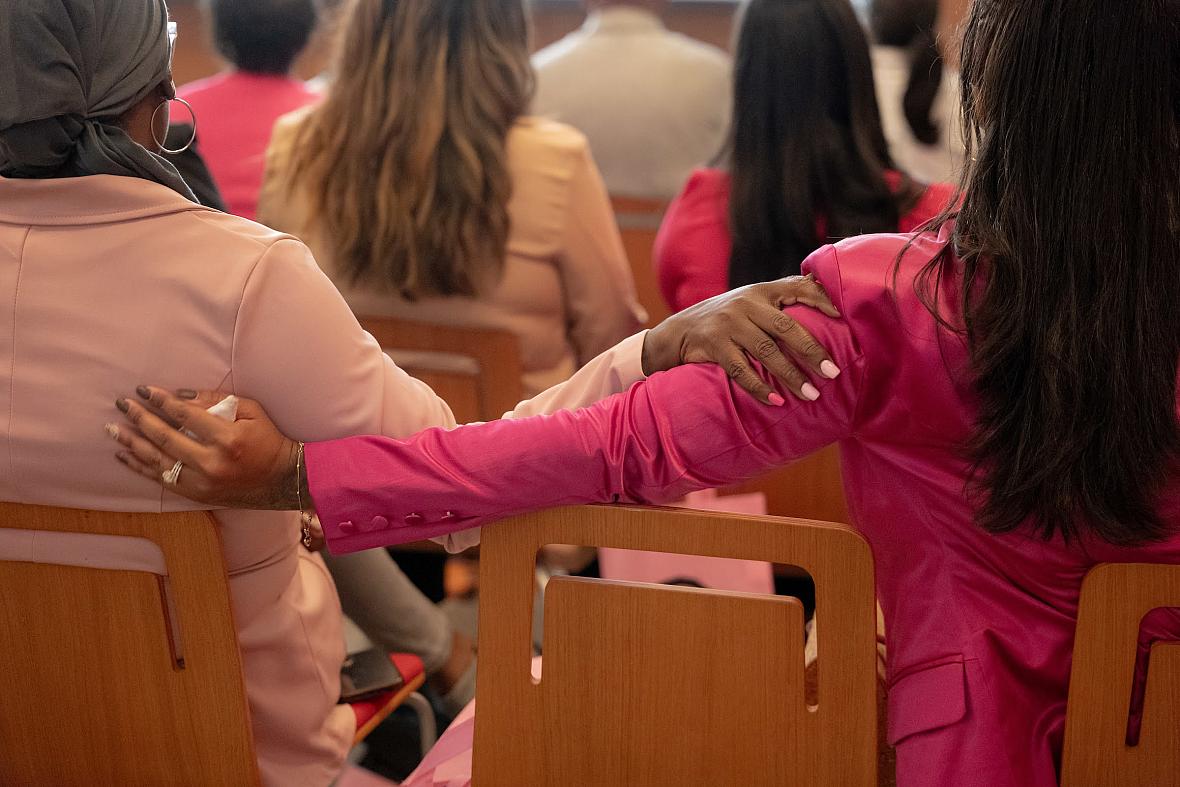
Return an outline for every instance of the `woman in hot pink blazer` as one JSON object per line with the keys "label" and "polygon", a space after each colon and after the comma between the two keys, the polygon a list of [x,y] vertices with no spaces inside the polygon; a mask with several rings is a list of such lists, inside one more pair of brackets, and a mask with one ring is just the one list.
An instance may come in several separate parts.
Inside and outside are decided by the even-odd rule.
{"label": "woman in hot pink blazer", "polygon": [[[1180,8],[1150,0],[1094,3],[1082,14],[1062,0],[1031,14],[1022,2],[975,0],[967,24],[962,57],[970,165],[962,210],[929,233],[857,237],[817,251],[804,266],[827,287],[844,320],[795,313],[828,346],[842,374],[815,381],[820,398],[774,409],[737,395],[715,367],[687,367],[651,377],[625,394],[578,413],[429,432],[404,442],[367,437],[306,446],[306,482],[333,552],[439,536],[527,510],[586,501],[656,502],[747,477],[839,441],[852,518],[872,546],[889,639],[889,739],[896,747],[900,785],[1047,787],[1057,782],[1079,589],[1086,572],[1100,562],[1180,563],[1180,242],[1174,220],[1180,209],[1180,138],[1175,98],[1180,92]],[[266,490],[274,506],[295,505],[293,465],[277,462],[246,476],[215,471],[208,447],[176,439],[169,450],[194,465],[185,493],[222,501]],[[269,453],[282,441],[263,421],[222,426],[157,395],[166,410],[210,437],[221,430]],[[154,473],[172,461],[144,440],[135,449]],[[1157,615],[1155,636],[1180,639],[1180,615]],[[166,433],[138,407],[131,412],[153,441]]]}

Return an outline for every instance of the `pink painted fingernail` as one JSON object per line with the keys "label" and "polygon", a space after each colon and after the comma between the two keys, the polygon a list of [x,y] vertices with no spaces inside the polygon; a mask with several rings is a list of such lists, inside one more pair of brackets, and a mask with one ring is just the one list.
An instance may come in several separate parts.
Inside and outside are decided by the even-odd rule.
{"label": "pink painted fingernail", "polygon": [[780,407],[785,404],[785,400],[782,396],[777,393],[771,393],[768,398],[770,404],[776,407]]}
{"label": "pink painted fingernail", "polygon": [[119,435],[119,429],[114,423],[108,423],[104,425],[104,429],[108,435],[112,438],[117,439]]}
{"label": "pink painted fingernail", "polygon": [[820,396],[820,392],[815,386],[810,383],[805,383],[801,388],[801,393],[804,398],[810,401],[816,401]]}
{"label": "pink painted fingernail", "polygon": [[824,360],[820,365],[820,371],[822,375],[829,379],[836,379],[841,373],[841,369],[829,360]]}

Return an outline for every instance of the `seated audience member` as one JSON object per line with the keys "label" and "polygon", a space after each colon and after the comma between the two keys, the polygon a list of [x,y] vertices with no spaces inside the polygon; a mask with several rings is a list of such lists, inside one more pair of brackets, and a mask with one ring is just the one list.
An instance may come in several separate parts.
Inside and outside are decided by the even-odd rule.
{"label": "seated audience member", "polygon": [[296,60],[306,46],[317,24],[317,0],[210,0],[207,6],[216,48],[231,65],[228,71],[181,87],[178,96],[191,104],[197,117],[203,155],[231,213],[254,220],[263,176],[266,150],[276,119],[317,100],[318,95],[290,73]]}
{"label": "seated audience member", "polygon": [[[968,13],[962,49],[962,96],[968,160],[961,208],[949,207],[927,231],[851,238],[813,253],[803,267],[829,290],[844,320],[790,310],[830,348],[842,375],[816,380],[820,398],[774,410],[735,394],[719,368],[688,366],[655,376],[592,408],[548,417],[430,431],[407,442],[371,437],[305,445],[305,463],[255,460],[298,451],[261,418],[228,426],[158,391],[153,399],[204,437],[252,446],[226,467],[224,451],[181,437],[137,406],[132,415],[168,452],[144,440],[132,441],[154,475],[177,458],[189,462],[180,489],[211,503],[251,499],[290,509],[309,492],[335,552],[430,537],[546,506],[612,501],[650,503],[752,475],[838,441],[853,522],[870,543],[888,635],[891,720],[890,741],[896,746],[898,784],[922,786],[1056,787],[1081,583],[1099,563],[1180,563],[1180,159],[1180,5],[1150,0],[1068,1],[975,0]],[[1180,617],[1174,610],[1145,618],[1146,641],[1180,639]],[[377,512],[400,525],[412,513],[416,524],[358,533],[336,523],[364,520]]]}
{"label": "seated audience member", "polygon": [[918,228],[941,211],[955,191],[949,184],[919,184],[893,164],[883,136],[875,99],[868,46],[849,0],[749,0],[740,8],[734,71],[734,102],[730,135],[714,166],[696,170],[668,210],[656,241],[655,260],[661,291],[672,309],[679,310],[733,287],[799,273],[804,258],[826,242],[866,232],[907,232]]}
{"label": "seated audience member", "polygon": [[644,319],[606,192],[582,135],[567,126],[525,116],[534,79],[528,58],[528,25],[523,0],[357,0],[343,19],[335,77],[322,104],[280,120],[270,151],[259,216],[264,223],[304,239],[354,311],[361,316],[394,316],[423,322],[509,330],[520,338],[525,392],[532,395],[569,377],[578,367],[640,328]]}
{"label": "seated audience member", "polygon": [[730,100],[730,65],[728,55],[716,48],[668,30],[660,18],[668,0],[583,0],[590,14],[581,29],[535,54],[533,61],[538,73],[538,88],[532,111],[576,127],[586,135],[611,195],[668,200],[675,194],[693,167],[712,156],[723,140]]}
{"label": "seated audience member", "polygon": [[375,646],[391,653],[411,653],[420,657],[430,684],[437,694],[443,711],[449,716],[454,717],[474,696],[476,669],[474,644],[469,637],[456,630],[445,613],[416,586],[386,550],[369,550],[362,552],[337,556],[326,553],[322,555],[336,585],[344,614],[358,627]]}
{"label": "seated audience member", "polygon": [[957,74],[947,71],[936,38],[938,0],[872,0],[868,11],[873,41],[872,64],[883,130],[893,159],[899,169],[922,181],[941,182],[957,180],[963,161],[962,133],[958,121]]}
{"label": "seated audience member", "polygon": [[[167,132],[172,85],[167,10],[164,0],[21,0],[0,13],[0,18],[0,193],[0,298],[13,305],[0,319],[0,390],[6,391],[0,499],[11,502],[124,511],[176,511],[192,505],[128,474],[108,472],[109,441],[92,427],[113,412],[111,397],[142,370],[157,370],[168,381],[217,386],[264,401],[284,428],[307,439],[373,432],[406,436],[426,426],[455,424],[448,407],[425,386],[398,369],[363,330],[302,243],[246,220],[198,206],[177,171],[159,154]],[[300,548],[299,516],[254,510],[218,511],[260,769],[265,785],[326,785],[336,777],[355,732],[352,710],[336,705],[344,651],[339,602],[322,560]],[[618,390],[641,377],[641,352],[652,371],[667,359],[681,338],[648,332],[586,368],[580,376],[546,398],[544,407],[576,406]]]}

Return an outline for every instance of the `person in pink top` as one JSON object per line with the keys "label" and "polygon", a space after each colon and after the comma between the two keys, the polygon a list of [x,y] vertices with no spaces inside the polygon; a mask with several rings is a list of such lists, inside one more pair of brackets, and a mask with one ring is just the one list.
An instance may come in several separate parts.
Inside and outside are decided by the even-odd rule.
{"label": "person in pink top", "polygon": [[911,232],[939,214],[956,193],[952,184],[920,184],[894,166],[878,112],[869,49],[862,27],[847,0],[748,0],[741,11],[734,67],[734,103],[728,140],[712,166],[696,169],[668,209],[655,243],[654,260],[662,295],[675,312],[737,286],[799,273],[803,258],[826,242],[866,232]]}
{"label": "person in pink top", "polygon": [[[128,438],[138,470],[157,479],[178,458],[186,463],[179,491],[214,504],[241,500],[287,509],[310,497],[334,553],[451,534],[524,511],[584,502],[659,502],[701,487],[723,485],[839,442],[852,520],[871,545],[889,644],[888,739],[896,747],[898,784],[937,787],[1050,787],[1057,784],[1081,581],[1095,565],[1108,562],[1180,563],[1180,97],[1180,5],[1153,0],[974,0],[962,44],[962,96],[967,155],[963,200],[922,233],[860,236],[817,250],[802,266],[826,287],[843,320],[788,308],[830,351],[840,375],[814,379],[820,398],[772,409],[737,393],[716,367],[690,366],[657,375],[590,409],[525,420],[429,431],[404,441],[368,437],[306,445],[303,455],[260,416],[229,426],[156,389],[148,398],[203,441],[188,440],[137,404],[129,410],[148,438]],[[1141,637],[1180,640],[1180,610],[1152,612]]]}
{"label": "person in pink top", "polygon": [[319,95],[290,73],[295,61],[307,44],[317,24],[316,0],[212,0],[208,5],[216,47],[232,68],[211,77],[182,86],[177,95],[190,103],[196,116],[202,154],[231,214],[254,220],[265,168],[265,156],[275,122],[284,115],[318,101]]}

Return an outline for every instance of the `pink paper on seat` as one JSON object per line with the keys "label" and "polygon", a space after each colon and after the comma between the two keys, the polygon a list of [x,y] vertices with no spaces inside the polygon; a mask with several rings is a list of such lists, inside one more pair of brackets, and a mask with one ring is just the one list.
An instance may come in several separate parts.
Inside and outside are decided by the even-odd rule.
{"label": "pink paper on seat", "polygon": [[[772,566],[767,562],[607,548],[599,549],[599,573],[605,579],[655,583],[664,583],[676,580],[688,580],[708,588],[766,594],[774,594]],[[675,506],[706,511],[755,515],[766,515],[767,509],[765,496],[761,494],[744,494],[721,497],[715,490],[704,490],[690,494]]]}

